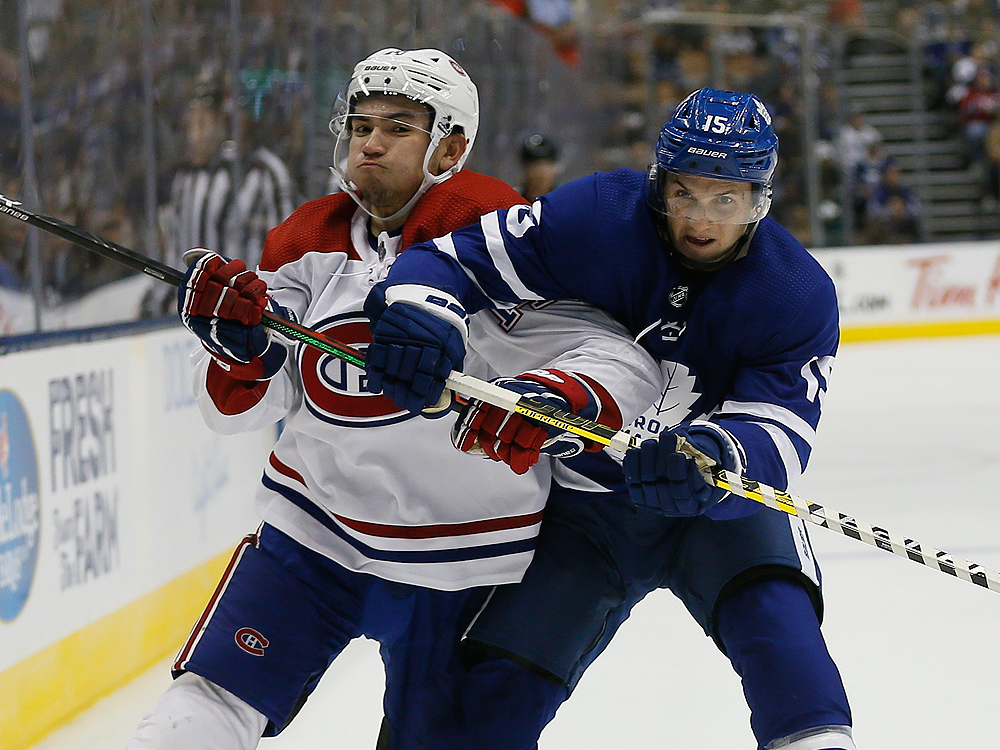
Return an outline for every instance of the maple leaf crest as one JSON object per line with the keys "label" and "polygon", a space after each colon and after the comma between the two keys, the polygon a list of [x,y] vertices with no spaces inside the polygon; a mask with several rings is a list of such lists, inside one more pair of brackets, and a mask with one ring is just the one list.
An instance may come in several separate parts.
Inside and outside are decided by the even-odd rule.
{"label": "maple leaf crest", "polygon": [[665,388],[656,402],[632,423],[629,432],[647,436],[651,436],[677,425],[689,417],[692,407],[701,395],[696,389],[697,379],[684,364],[661,360],[660,366]]}

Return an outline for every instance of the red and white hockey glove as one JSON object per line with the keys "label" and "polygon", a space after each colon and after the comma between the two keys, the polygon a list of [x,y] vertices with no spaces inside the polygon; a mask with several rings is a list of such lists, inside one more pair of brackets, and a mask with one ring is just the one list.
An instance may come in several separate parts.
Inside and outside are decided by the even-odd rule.
{"label": "red and white hockey glove", "polygon": [[[456,448],[465,452],[480,453],[494,460],[506,462],[516,474],[523,474],[538,461],[542,452],[558,458],[569,458],[585,450],[599,450],[601,446],[556,428],[541,424],[519,414],[473,399],[463,409],[452,431],[452,441]],[[585,381],[557,369],[529,371],[514,378],[499,378],[492,381],[496,385],[590,419],[597,419],[601,408],[601,399]]]}
{"label": "red and white hockey glove", "polygon": [[229,260],[215,253],[206,253],[188,267],[177,294],[178,310],[182,323],[200,339],[203,345],[221,367],[236,379],[248,381],[269,379],[275,376],[287,358],[287,348],[271,336],[261,323],[263,310],[291,319],[290,311],[271,302],[268,297],[266,284],[240,260]]}

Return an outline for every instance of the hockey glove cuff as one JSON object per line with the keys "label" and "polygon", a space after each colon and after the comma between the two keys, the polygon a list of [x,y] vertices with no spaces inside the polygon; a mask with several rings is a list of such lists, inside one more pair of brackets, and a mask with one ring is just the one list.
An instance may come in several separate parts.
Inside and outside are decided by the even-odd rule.
{"label": "hockey glove cuff", "polygon": [[[201,339],[201,343],[219,366],[235,379],[245,381],[257,381],[270,380],[281,370],[288,356],[287,347],[262,325],[249,326],[229,320],[196,316],[189,319],[187,327]],[[294,314],[288,309],[269,301],[266,307],[268,313],[296,322]]]}

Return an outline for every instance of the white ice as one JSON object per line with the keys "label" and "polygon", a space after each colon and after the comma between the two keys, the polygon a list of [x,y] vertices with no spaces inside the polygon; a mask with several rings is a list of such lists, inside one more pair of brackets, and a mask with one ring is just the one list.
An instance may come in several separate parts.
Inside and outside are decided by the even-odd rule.
{"label": "white ice", "polygon": [[[837,362],[810,469],[795,489],[807,499],[991,568],[1000,570],[1000,502],[995,485],[1000,465],[1000,336],[980,336],[843,345]],[[1000,594],[813,526],[812,539],[824,571],[827,643],[843,674],[854,712],[856,741],[861,750],[997,747],[998,732],[995,690],[1000,682]],[[609,747],[748,750],[755,748],[738,679],[728,664],[668,591],[647,596],[541,737],[540,750],[583,750]],[[263,750],[372,750],[380,721],[381,667],[374,643],[359,640],[336,661],[298,718],[280,737],[261,741]],[[33,750],[122,750],[143,713],[170,681],[166,660],[39,743]]]}

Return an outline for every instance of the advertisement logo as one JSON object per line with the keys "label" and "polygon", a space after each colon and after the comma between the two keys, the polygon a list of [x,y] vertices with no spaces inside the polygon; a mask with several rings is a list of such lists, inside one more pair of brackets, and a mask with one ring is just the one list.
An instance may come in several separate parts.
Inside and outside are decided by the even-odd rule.
{"label": "advertisement logo", "polygon": [[23,609],[34,578],[38,554],[40,524],[39,475],[34,442],[26,413],[19,399],[8,389],[0,392],[0,621],[9,622],[15,619]]}

